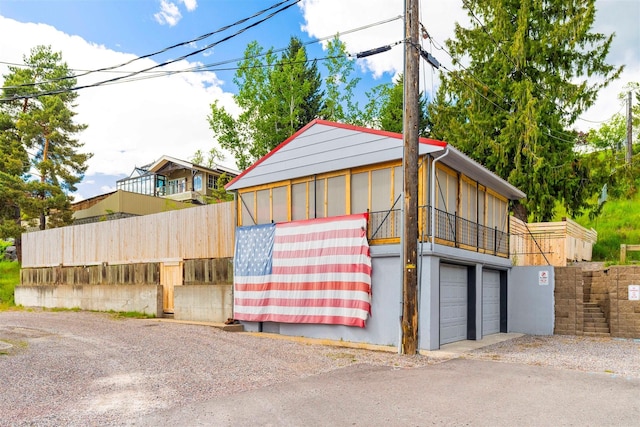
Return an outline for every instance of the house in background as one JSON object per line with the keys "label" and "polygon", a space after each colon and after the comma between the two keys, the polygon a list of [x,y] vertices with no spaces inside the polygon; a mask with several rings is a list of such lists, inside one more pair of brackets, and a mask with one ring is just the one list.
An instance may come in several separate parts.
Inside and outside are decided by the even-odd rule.
{"label": "house in background", "polygon": [[210,168],[184,161],[166,155],[151,164],[135,168],[129,177],[116,181],[116,189],[151,196],[170,199],[176,201],[197,204],[206,204],[206,196],[212,196],[212,191],[218,187],[218,178],[224,174],[230,179],[235,178],[239,172],[220,165]]}
{"label": "house in background", "polygon": [[155,197],[143,194],[129,192],[122,190],[116,190],[116,191],[100,195],[74,203],[72,204],[74,225],[146,215],[180,209],[193,207],[193,204]]}
{"label": "house in background", "polygon": [[[371,315],[363,329],[341,325],[264,322],[242,322],[247,330],[387,345],[399,345],[402,313],[402,228],[403,183],[402,164],[403,146],[402,135],[316,119],[285,141],[228,184],[225,189],[237,192],[237,225],[244,226],[320,218],[330,221],[334,217],[367,212],[371,262]],[[420,349],[433,350],[444,344],[467,339],[480,339],[485,335],[510,331],[510,322],[519,312],[509,307],[508,296],[516,287],[511,275],[512,265],[509,255],[509,202],[524,198],[525,194],[445,142],[420,138],[418,171],[419,210],[418,239],[419,312],[418,329]],[[268,304],[278,304],[279,297],[259,301]]]}

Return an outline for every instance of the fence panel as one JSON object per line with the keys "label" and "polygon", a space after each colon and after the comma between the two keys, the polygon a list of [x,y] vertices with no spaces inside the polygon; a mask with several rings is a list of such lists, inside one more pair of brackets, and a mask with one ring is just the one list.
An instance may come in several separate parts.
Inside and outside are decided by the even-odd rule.
{"label": "fence panel", "polygon": [[169,259],[212,258],[228,258],[233,256],[235,229],[235,210],[233,202],[229,202],[116,220],[99,222],[26,233],[22,235],[23,268],[39,267],[92,265],[105,263],[112,264],[124,264],[144,262],[156,262]]}

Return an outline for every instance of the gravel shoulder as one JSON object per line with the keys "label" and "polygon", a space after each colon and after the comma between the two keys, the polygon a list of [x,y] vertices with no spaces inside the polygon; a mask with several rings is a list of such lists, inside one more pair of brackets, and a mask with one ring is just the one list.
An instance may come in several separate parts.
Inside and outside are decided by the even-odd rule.
{"label": "gravel shoulder", "polygon": [[[0,382],[3,386],[0,395],[0,425],[25,426],[123,425],[130,420],[158,410],[166,410],[326,373],[357,364],[387,367],[391,370],[420,368],[443,362],[442,358],[423,356],[403,356],[392,353],[300,343],[226,332],[207,326],[183,324],[155,320],[121,319],[105,313],[30,311],[0,311]],[[640,378],[640,342],[632,340],[600,339],[561,336],[543,337],[524,336],[467,353],[461,357],[506,362],[530,364]]]}

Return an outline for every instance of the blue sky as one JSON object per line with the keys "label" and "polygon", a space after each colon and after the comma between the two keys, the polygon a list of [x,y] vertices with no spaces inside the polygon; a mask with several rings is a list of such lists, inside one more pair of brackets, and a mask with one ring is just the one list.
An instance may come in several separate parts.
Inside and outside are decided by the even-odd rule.
{"label": "blue sky", "polygon": [[[6,63],[19,63],[34,45],[47,44],[62,54],[69,67],[76,70],[89,70],[121,63],[218,29],[275,4],[277,0],[3,0],[0,4],[0,75],[7,73]],[[114,189],[116,180],[127,175],[137,166],[149,163],[165,154],[188,160],[197,149],[207,150],[216,143],[206,121],[210,105],[215,99],[231,111],[238,111],[231,98],[236,89],[232,81],[234,70],[202,73],[187,73],[81,90],[76,109],[78,121],[90,125],[79,137],[87,151],[94,153],[85,178],[76,195],[80,200]],[[399,41],[402,37],[402,19],[397,19],[403,12],[403,0],[303,0],[299,4],[221,44],[167,67],[176,70],[240,58],[249,42],[256,40],[264,47],[285,48],[291,36],[297,36],[305,42],[385,21],[392,21],[343,36],[349,52],[355,53]],[[575,125],[583,131],[596,126],[622,109],[617,97],[626,82],[640,80],[640,0],[598,0],[595,30],[617,34],[608,62],[627,66],[622,79],[600,94],[598,103]],[[421,19],[434,39],[441,44],[452,35],[455,21],[464,23],[467,18],[461,6],[462,0],[421,0]],[[371,86],[391,80],[402,68],[402,49],[400,45],[389,52],[358,61],[357,69],[362,81],[359,87],[360,97]],[[235,32],[235,28],[191,45],[130,64],[125,70],[139,70],[192,52]],[[438,73],[423,65],[421,86],[428,92],[437,87]],[[319,58],[324,56],[321,43],[307,45],[308,57]],[[114,77],[114,72],[78,79],[83,84]],[[433,50],[439,60],[449,68],[446,54]],[[233,158],[227,158],[223,163],[233,168]]]}

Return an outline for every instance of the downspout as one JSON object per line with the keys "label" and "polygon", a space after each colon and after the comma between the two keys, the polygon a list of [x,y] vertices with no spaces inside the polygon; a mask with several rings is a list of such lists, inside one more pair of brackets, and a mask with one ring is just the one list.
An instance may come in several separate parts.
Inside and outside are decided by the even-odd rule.
{"label": "downspout", "polygon": [[431,249],[432,253],[435,253],[435,193],[436,167],[436,162],[437,162],[449,154],[449,148],[448,144],[445,153],[436,158],[432,161],[431,174],[431,188],[430,192],[431,214],[431,223],[430,227],[431,235]]}

